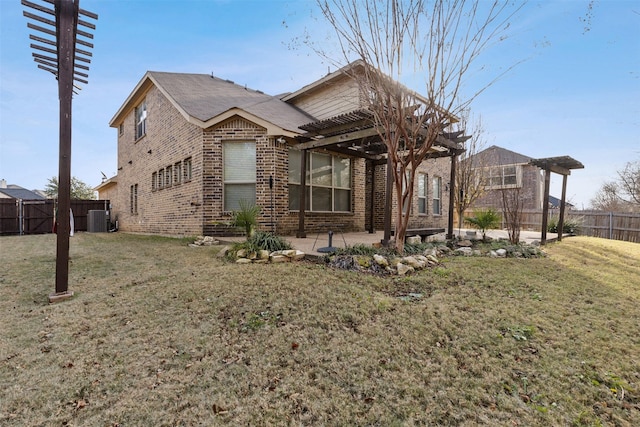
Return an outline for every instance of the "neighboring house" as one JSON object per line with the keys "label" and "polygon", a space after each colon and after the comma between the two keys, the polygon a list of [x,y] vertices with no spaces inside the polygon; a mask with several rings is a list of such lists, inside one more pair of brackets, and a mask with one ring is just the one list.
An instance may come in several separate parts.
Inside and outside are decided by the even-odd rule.
{"label": "neighboring house", "polygon": [[22,187],[15,185],[7,185],[6,181],[3,178],[0,182],[0,198],[9,198],[19,200],[44,200],[47,198],[34,191],[28,190]]}
{"label": "neighboring house", "polygon": [[[347,231],[382,229],[384,211],[386,162],[378,150],[383,147],[363,106],[357,83],[339,70],[295,92],[276,97],[210,75],[157,72],[147,72],[109,122],[118,132],[118,173],[95,188],[101,199],[110,199],[113,219],[117,218],[122,231],[180,235],[212,235],[224,233],[232,212],[240,208],[242,201],[262,207],[260,222],[263,228],[285,235],[303,231],[314,232],[332,228]],[[434,158],[424,162],[418,171],[409,227],[446,227],[449,198],[450,150],[459,150],[460,144],[449,141],[447,147],[434,147]],[[304,179],[306,205],[300,209],[301,186]]]}
{"label": "neighboring house", "polygon": [[[549,198],[549,208],[555,209],[559,209],[560,207],[561,200],[558,198],[550,195]],[[569,210],[575,209],[575,205],[571,204],[572,203],[565,202],[565,208]]]}
{"label": "neighboring house", "polygon": [[539,167],[529,164],[532,158],[494,145],[476,154],[475,161],[482,169],[481,175],[485,181],[484,193],[475,202],[471,208],[484,207],[490,207],[501,210],[502,204],[502,190],[518,189],[523,203],[522,209],[542,209],[544,196],[544,173]]}

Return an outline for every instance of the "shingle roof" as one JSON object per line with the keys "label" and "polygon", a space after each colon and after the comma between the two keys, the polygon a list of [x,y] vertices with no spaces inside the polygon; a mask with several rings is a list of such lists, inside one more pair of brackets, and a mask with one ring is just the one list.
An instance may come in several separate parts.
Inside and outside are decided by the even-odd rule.
{"label": "shingle roof", "polygon": [[495,165],[503,165],[527,163],[534,159],[532,158],[495,145],[494,145],[476,154],[476,156],[489,160],[490,164]]}
{"label": "shingle roof", "polygon": [[254,90],[205,74],[194,74],[159,72],[148,72],[148,74],[173,100],[177,104],[189,115],[203,122],[207,121],[233,108],[238,108],[289,131],[301,132],[298,127],[316,119],[276,97]]}
{"label": "shingle roof", "polygon": [[0,188],[0,193],[3,193],[11,198],[15,199],[32,200],[44,200],[45,198],[34,192],[23,188]]}

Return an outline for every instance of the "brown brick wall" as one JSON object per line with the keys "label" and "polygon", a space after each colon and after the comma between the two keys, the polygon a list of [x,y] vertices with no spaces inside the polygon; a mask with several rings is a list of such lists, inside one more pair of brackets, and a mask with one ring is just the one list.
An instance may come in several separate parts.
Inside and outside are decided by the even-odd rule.
{"label": "brown brick wall", "polygon": [[[279,235],[294,235],[298,228],[298,212],[288,210],[288,145],[266,134],[266,129],[240,117],[234,117],[207,130],[188,122],[157,88],[153,87],[146,93],[147,113],[147,134],[135,142],[135,119],[133,110],[126,115],[122,135],[118,135],[118,157],[117,194],[112,194],[113,218],[118,217],[121,231],[184,236],[216,233],[216,225],[231,220],[230,212],[223,212],[223,168],[222,145],[224,141],[251,141],[256,143],[257,164],[256,201],[262,210],[259,220],[262,229],[269,230],[273,227]],[[368,220],[370,189],[367,184],[366,164],[363,159],[353,158],[351,164],[352,171],[351,213],[330,213],[306,212],[305,229],[307,233],[324,232],[333,227],[345,231],[363,231]],[[445,227],[447,221],[449,168],[450,160],[446,158],[426,161],[419,169],[429,174],[429,214],[417,215],[417,193],[414,197],[410,227]],[[192,167],[192,180],[159,189],[152,188],[152,174],[191,157]],[[376,167],[375,215],[373,219],[376,229],[383,229],[385,166]],[[431,177],[442,176],[442,215],[434,216],[432,212],[432,200]],[[138,183],[138,214],[130,214],[130,186]],[[273,176],[273,191],[268,185]]]}
{"label": "brown brick wall", "polygon": [[[409,224],[408,228],[446,228],[448,221],[450,165],[450,158],[426,159],[418,168],[416,174],[416,180],[418,172],[428,174],[427,195],[427,214],[418,214],[418,187],[416,182],[413,191],[413,196]],[[384,209],[385,197],[386,165],[377,165],[375,169],[374,206],[373,220],[375,230],[384,230]],[[441,215],[433,215],[433,177],[440,177],[442,182],[441,201]],[[392,187],[393,198],[392,205],[392,228],[395,227],[395,217],[398,206],[394,191]],[[367,199],[367,206],[369,206],[369,198],[371,193],[370,180],[368,178],[366,191]],[[367,228],[372,216],[368,215],[367,222]]]}
{"label": "brown brick wall", "polygon": [[[118,188],[117,197],[112,200],[114,215],[118,216],[120,229],[124,231],[172,235],[194,235],[202,233],[202,130],[198,126],[188,123],[171,103],[153,86],[146,95],[147,113],[146,135],[135,142],[135,119],[133,110],[128,113],[124,121],[124,133],[118,136]],[[192,177],[191,181],[152,191],[152,173],[183,160],[192,157]],[[130,212],[130,186],[134,184],[138,184],[138,214],[133,216]]]}

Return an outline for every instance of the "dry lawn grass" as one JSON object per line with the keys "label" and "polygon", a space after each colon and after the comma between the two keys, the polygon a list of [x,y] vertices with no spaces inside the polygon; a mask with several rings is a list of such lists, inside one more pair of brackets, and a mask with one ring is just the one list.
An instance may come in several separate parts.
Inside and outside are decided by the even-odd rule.
{"label": "dry lawn grass", "polygon": [[[73,299],[49,306],[47,296],[54,288],[55,236],[0,237],[0,292],[0,424],[10,426],[369,425],[640,425],[640,245],[574,237],[548,247],[548,259],[449,258],[442,267],[404,278],[376,277],[345,271],[336,271],[311,263],[237,266],[215,258],[216,248],[190,248],[181,240],[119,234],[79,234],[71,239],[70,289],[77,293]],[[413,298],[398,299],[398,295],[422,294]]]}

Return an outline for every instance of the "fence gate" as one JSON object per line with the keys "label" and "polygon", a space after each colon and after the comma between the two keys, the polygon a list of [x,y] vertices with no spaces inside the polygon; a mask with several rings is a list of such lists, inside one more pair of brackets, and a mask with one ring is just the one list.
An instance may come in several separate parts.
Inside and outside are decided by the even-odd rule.
{"label": "fence gate", "polygon": [[53,200],[44,200],[40,201],[34,200],[22,202],[22,223],[23,225],[22,234],[41,234],[51,232],[53,227],[53,216],[54,204]]}
{"label": "fence gate", "polygon": [[[53,199],[40,200],[30,200],[0,199],[0,235],[40,234],[51,233],[53,229],[55,202]],[[75,231],[87,231],[87,218],[89,210],[109,210],[109,200],[71,200],[71,207],[74,217]]]}

